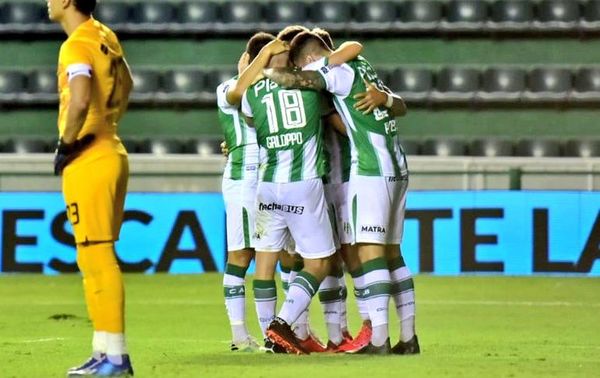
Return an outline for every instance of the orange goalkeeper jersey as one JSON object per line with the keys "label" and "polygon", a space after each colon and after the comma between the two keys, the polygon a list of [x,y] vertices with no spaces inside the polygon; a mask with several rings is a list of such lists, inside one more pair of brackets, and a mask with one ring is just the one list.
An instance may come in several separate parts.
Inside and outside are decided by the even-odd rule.
{"label": "orange goalkeeper jersey", "polygon": [[60,99],[60,104],[58,121],[59,137],[63,134],[66,125],[68,108],[70,100],[69,75],[76,71],[84,71],[92,80],[92,91],[89,109],[83,126],[78,135],[78,139],[87,134],[92,134],[96,135],[96,141],[75,162],[90,159],[110,151],[127,154],[117,135],[117,122],[120,117],[122,102],[129,101],[123,87],[124,75],[127,71],[122,68],[125,64],[122,48],[114,32],[93,18],[91,18],[76,29],[61,46],[58,63],[58,87]]}

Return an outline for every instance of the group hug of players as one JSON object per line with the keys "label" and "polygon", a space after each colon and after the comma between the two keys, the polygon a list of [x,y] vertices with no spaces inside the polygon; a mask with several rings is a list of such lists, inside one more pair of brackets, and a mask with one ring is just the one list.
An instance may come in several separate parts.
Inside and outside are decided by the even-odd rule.
{"label": "group hug of players", "polygon": [[[238,64],[238,75],[217,87],[219,118],[224,131],[227,160],[222,185],[227,217],[228,260],[223,281],[226,308],[232,331],[232,350],[280,352],[285,353],[337,352],[375,354],[416,354],[420,351],[415,329],[415,304],[413,279],[400,253],[408,177],[405,157],[398,139],[395,117],[405,115],[406,109],[401,98],[391,93],[380,80],[370,64],[361,56],[362,46],[359,42],[345,42],[336,49],[328,33],[321,29],[310,30],[301,26],[289,26],[275,36],[260,31],[251,38]],[[257,314],[265,343],[260,346],[247,331],[245,311],[245,278],[248,267],[254,258],[257,270],[252,284]],[[347,329],[345,270],[351,274],[362,327],[354,339]],[[308,305],[317,293],[323,309],[328,340],[324,346],[309,330]],[[392,348],[388,329],[390,296],[393,300],[400,325],[399,339]],[[275,274],[278,262],[286,298],[278,313]]]}

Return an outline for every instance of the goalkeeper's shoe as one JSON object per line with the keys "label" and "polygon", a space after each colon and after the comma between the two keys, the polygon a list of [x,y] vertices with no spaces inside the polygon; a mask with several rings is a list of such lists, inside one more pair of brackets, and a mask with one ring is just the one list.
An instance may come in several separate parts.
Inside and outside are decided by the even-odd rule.
{"label": "goalkeeper's shoe", "polygon": [[79,371],[83,371],[88,369],[98,364],[104,359],[106,358],[105,354],[100,354],[99,359],[94,356],[91,357],[80,366],[74,367],[68,369],[68,373]]}
{"label": "goalkeeper's shoe", "polygon": [[311,353],[315,352],[316,353],[322,353],[327,351],[327,347],[310,331],[308,337],[304,340],[299,340],[300,344],[304,350]]}
{"label": "goalkeeper's shoe", "polygon": [[393,354],[407,355],[414,354],[420,354],[420,348],[417,336],[415,334],[409,341],[405,342],[399,341],[391,350]]}
{"label": "goalkeeper's shoe", "polygon": [[369,343],[368,345],[357,351],[351,352],[346,353],[359,354],[382,355],[388,355],[392,352],[391,351],[390,341],[388,337],[383,345],[379,346],[374,346],[373,344]]}
{"label": "goalkeeper's shoe", "polygon": [[286,349],[287,352],[291,354],[310,354],[310,352],[304,349],[292,330],[289,324],[277,316],[269,325],[266,332],[268,338],[276,344]]}
{"label": "goalkeeper's shoe", "polygon": [[231,351],[248,352],[255,352],[259,351],[261,347],[253,337],[249,336],[248,335],[247,339],[240,341],[232,342],[231,345]]}
{"label": "goalkeeper's shoe", "polygon": [[266,353],[281,354],[286,354],[287,352],[284,348],[276,344],[272,341],[265,337],[264,341],[265,343],[264,347],[260,347],[260,350],[266,352]]}
{"label": "goalkeeper's shoe", "polygon": [[128,355],[122,355],[122,363],[118,364],[112,363],[106,356],[98,363],[92,366],[82,370],[73,371],[69,371],[67,375],[69,378],[76,377],[83,377],[87,376],[96,377],[132,377],[134,373],[130,360]]}

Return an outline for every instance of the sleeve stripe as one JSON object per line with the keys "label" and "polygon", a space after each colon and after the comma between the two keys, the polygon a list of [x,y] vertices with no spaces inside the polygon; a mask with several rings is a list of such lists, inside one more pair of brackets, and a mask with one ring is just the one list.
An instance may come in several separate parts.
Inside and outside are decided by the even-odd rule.
{"label": "sleeve stripe", "polygon": [[77,76],[86,76],[90,78],[92,77],[92,68],[89,64],[75,63],[77,64],[72,64],[68,66],[67,66],[66,70],[68,77],[69,82],[72,79]]}

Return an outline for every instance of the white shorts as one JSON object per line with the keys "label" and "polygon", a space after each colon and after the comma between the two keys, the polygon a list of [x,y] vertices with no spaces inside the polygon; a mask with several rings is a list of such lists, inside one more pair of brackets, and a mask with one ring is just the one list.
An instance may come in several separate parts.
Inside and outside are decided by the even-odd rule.
{"label": "white shorts", "polygon": [[325,191],[325,195],[328,205],[330,213],[330,217],[334,220],[334,224],[333,231],[336,248],[340,249],[340,244],[352,244],[353,240],[353,235],[350,223],[349,213],[347,204],[348,190],[349,182],[345,182],[343,183],[333,183],[324,185]]}
{"label": "white shorts", "polygon": [[394,177],[362,176],[354,175],[350,177],[348,204],[352,214],[352,227],[355,243],[394,244],[400,244],[402,239],[408,181],[408,177]]}
{"label": "white shorts", "polygon": [[335,253],[335,246],[333,240],[331,223],[328,213],[321,179],[313,179],[298,182],[282,183],[259,182],[258,186],[256,206],[256,221],[254,237],[254,244],[257,251],[270,252],[279,252],[287,247],[291,238],[295,243],[295,250],[303,258],[313,259],[327,257]]}
{"label": "white shorts", "polygon": [[254,248],[252,240],[252,236],[254,232],[255,214],[255,207],[257,180],[251,179],[235,180],[224,178],[222,182],[222,191],[225,204],[226,218],[227,251],[236,251],[248,248]]}

